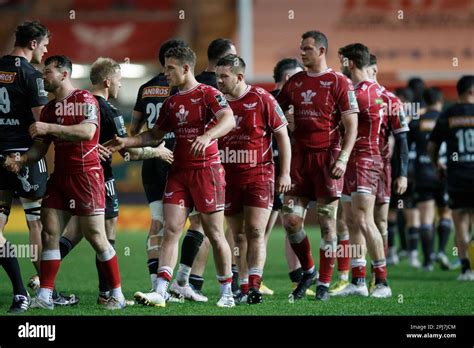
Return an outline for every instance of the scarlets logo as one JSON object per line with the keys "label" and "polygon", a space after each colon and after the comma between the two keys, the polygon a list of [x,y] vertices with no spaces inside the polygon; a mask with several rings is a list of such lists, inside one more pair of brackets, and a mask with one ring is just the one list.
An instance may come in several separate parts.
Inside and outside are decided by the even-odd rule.
{"label": "scarlets logo", "polygon": [[316,92],[314,92],[311,90],[307,90],[306,92],[302,92],[301,95],[303,97],[304,101],[303,100],[302,104],[307,105],[313,104],[313,103],[311,99],[316,95]]}
{"label": "scarlets logo", "polygon": [[187,123],[187,117],[189,113],[189,111],[185,110],[184,105],[180,105],[179,107],[179,111],[176,114],[176,116],[178,120],[178,126],[181,126]]}
{"label": "scarlets logo", "polygon": [[257,102],[254,103],[249,104],[245,104],[245,102],[243,105],[246,110],[252,110],[256,108],[257,104]]}

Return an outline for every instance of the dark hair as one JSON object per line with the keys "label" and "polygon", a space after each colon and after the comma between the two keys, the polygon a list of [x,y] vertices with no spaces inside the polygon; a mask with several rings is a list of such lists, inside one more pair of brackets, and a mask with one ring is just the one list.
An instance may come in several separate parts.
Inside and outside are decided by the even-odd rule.
{"label": "dark hair", "polygon": [[226,66],[231,67],[231,69],[232,73],[236,74],[245,72],[246,65],[244,61],[241,57],[238,56],[233,54],[230,54],[223,57],[217,62],[216,66]]}
{"label": "dark hair", "polygon": [[35,40],[40,41],[47,37],[50,37],[51,35],[48,29],[43,25],[36,21],[26,21],[16,27],[15,36],[16,37],[14,46],[21,47],[26,47],[30,41]]}
{"label": "dark hair", "polygon": [[44,63],[45,66],[54,63],[56,68],[59,69],[64,69],[68,70],[70,75],[72,74],[72,64],[71,60],[67,57],[63,55],[54,55],[56,56],[51,56],[46,59]]}
{"label": "dark hair", "polygon": [[372,65],[376,65],[377,63],[377,58],[374,54],[370,54],[369,64],[370,66]]}
{"label": "dark hair", "polygon": [[190,47],[186,46],[181,46],[183,47],[176,47],[168,49],[165,54],[165,58],[174,58],[178,60],[181,64],[188,64],[193,68],[194,68],[196,61],[196,56],[194,52]]}
{"label": "dark hair", "polygon": [[370,54],[368,48],[364,45],[360,43],[353,43],[355,44],[350,44],[343,47],[339,49],[338,54],[345,58],[352,61],[358,69],[361,69],[368,66],[370,61]]}
{"label": "dark hair", "polygon": [[413,91],[409,88],[397,88],[395,91],[395,95],[401,99],[402,99],[402,102],[412,102],[414,98]]}
{"label": "dark hair", "polygon": [[459,96],[463,95],[465,93],[471,88],[474,86],[474,75],[465,75],[461,77],[457,83],[456,87],[458,95]]}
{"label": "dark hair", "polygon": [[231,40],[222,38],[219,38],[214,40],[209,44],[207,52],[208,60],[210,62],[216,63],[214,62],[216,62],[224,56],[231,48],[234,44]]}
{"label": "dark hair", "polygon": [[162,66],[166,65],[165,64],[165,55],[168,50],[175,47],[186,47],[187,45],[183,40],[179,39],[172,39],[168,40],[163,43],[162,44],[159,49],[159,60]]}
{"label": "dark hair", "polygon": [[281,82],[286,71],[295,69],[299,67],[299,68],[304,69],[303,65],[297,59],[291,58],[284,58],[277,63],[273,70],[273,76],[275,83]]}
{"label": "dark hair", "polygon": [[439,88],[433,87],[435,88],[431,88],[425,89],[425,90],[423,94],[423,98],[427,106],[431,106],[437,103],[438,102],[442,101],[443,97],[441,90]]}
{"label": "dark hair", "polygon": [[409,79],[407,86],[411,89],[414,95],[414,100],[415,102],[419,102],[423,105],[424,101],[423,100],[423,93],[426,87],[424,82],[421,78],[417,77],[416,77]]}
{"label": "dark hair", "polygon": [[307,31],[302,35],[302,39],[313,38],[315,41],[316,45],[325,47],[325,54],[327,54],[328,48],[328,40],[324,33],[323,33],[319,31]]}

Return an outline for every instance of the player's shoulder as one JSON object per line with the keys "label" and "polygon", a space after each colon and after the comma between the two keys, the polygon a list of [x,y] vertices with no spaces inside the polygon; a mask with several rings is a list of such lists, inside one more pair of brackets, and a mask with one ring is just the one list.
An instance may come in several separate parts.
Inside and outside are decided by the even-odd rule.
{"label": "player's shoulder", "polygon": [[470,116],[474,117],[474,104],[462,103],[455,103],[442,112],[442,115],[444,115],[448,117],[451,116]]}
{"label": "player's shoulder", "polygon": [[75,97],[77,101],[80,101],[88,103],[93,103],[98,105],[98,102],[94,95],[89,91],[84,89],[77,89],[73,92],[72,92],[71,96]]}
{"label": "player's shoulder", "polygon": [[169,86],[167,81],[166,78],[163,73],[159,73],[161,74],[156,75],[146,82],[139,87],[142,88],[152,86]]}

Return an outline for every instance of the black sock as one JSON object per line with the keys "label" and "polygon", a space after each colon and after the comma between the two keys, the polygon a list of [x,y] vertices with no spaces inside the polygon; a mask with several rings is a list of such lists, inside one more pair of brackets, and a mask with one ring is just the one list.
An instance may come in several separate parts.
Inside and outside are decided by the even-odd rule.
{"label": "black sock", "polygon": [[388,232],[387,243],[389,249],[395,245],[395,234],[397,226],[396,222],[392,221],[388,221],[388,226],[387,228]]}
{"label": "black sock", "polygon": [[448,241],[452,226],[452,221],[449,219],[441,219],[439,222],[437,229],[439,239],[438,240],[438,251],[444,253],[445,253],[446,247]]}
{"label": "black sock", "polygon": [[27,294],[25,287],[24,287],[19,266],[14,247],[7,241],[2,248],[0,246],[0,262],[11,281],[13,289],[13,293],[16,295],[22,295],[26,296]]}
{"label": "black sock", "polygon": [[70,252],[74,247],[69,239],[61,235],[59,243],[61,258],[61,260],[65,258]]}
{"label": "black sock", "polygon": [[397,229],[399,233],[400,237],[400,246],[402,250],[407,250],[409,249],[407,239],[406,230],[405,232],[406,221],[403,212],[400,210],[398,210],[397,219]]}
{"label": "black sock", "polygon": [[203,286],[204,280],[201,276],[194,274],[190,274],[189,278],[189,282],[192,287],[196,290],[201,291]]}
{"label": "black sock", "polygon": [[357,277],[356,278],[352,278],[352,279],[351,283],[355,285],[361,285],[365,284],[365,278],[361,278]]}
{"label": "black sock", "polygon": [[159,264],[159,259],[157,258],[150,258],[152,259],[148,259],[147,264],[149,272],[149,274],[157,274],[157,272]]}
{"label": "black sock", "polygon": [[231,286],[232,288],[232,292],[235,292],[239,290],[239,275],[237,265],[234,264],[233,263],[231,268],[233,276],[232,277],[232,282]]}
{"label": "black sock", "polygon": [[188,229],[188,230],[183,240],[181,249],[181,253],[180,264],[183,264],[189,267],[192,267],[195,258],[204,239],[204,235],[198,231]]}
{"label": "black sock", "polygon": [[408,235],[407,246],[409,251],[414,251],[418,249],[419,229],[420,228],[414,227],[410,227],[408,230]]}
{"label": "black sock", "polygon": [[470,262],[468,258],[464,259],[461,259],[461,272],[464,273],[469,270],[470,270]]}
{"label": "black sock", "polygon": [[289,275],[291,282],[295,283],[299,283],[302,277],[303,273],[302,269],[301,267],[297,269],[290,272],[289,271]]}
{"label": "black sock", "polygon": [[423,224],[420,226],[419,233],[421,238],[422,248],[424,259],[423,265],[425,266],[431,263],[431,256],[433,248],[433,225]]}
{"label": "black sock", "polygon": [[[97,254],[96,257],[96,267],[98,275],[99,285],[99,291],[101,292],[105,292],[110,290],[108,284],[107,279],[103,271],[99,266],[100,262],[97,257]],[[109,242],[115,250],[115,240],[108,239]]]}

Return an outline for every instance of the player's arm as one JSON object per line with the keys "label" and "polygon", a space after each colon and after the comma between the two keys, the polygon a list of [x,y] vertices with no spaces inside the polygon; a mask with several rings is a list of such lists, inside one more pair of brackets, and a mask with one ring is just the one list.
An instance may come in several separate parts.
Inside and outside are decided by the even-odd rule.
{"label": "player's arm", "polygon": [[142,128],[146,121],[142,112],[133,109],[132,116],[130,127],[130,135],[135,136],[139,134]]}
{"label": "player's arm", "polygon": [[17,173],[20,171],[23,166],[31,164],[36,162],[43,158],[46,154],[49,148],[50,142],[40,138],[34,141],[32,145],[28,150],[28,151],[21,155],[18,153],[12,153],[5,159],[4,166],[7,170]]}
{"label": "player's arm", "polygon": [[221,109],[216,116],[218,120],[217,124],[202,135],[195,138],[191,146],[190,152],[195,156],[204,156],[206,148],[209,146],[210,142],[214,140],[224,136],[234,128],[236,124],[233,112],[230,108]]}
{"label": "player's arm", "polygon": [[429,141],[427,147],[427,151],[430,158],[432,162],[436,167],[440,176],[440,177],[444,177],[445,166],[439,161],[439,151],[442,143],[446,141],[446,139],[449,129],[448,121],[448,117],[446,113],[442,113],[438,118],[435,126],[429,137]]}
{"label": "player's arm", "polygon": [[277,188],[278,192],[283,193],[288,192],[291,187],[290,167],[291,159],[291,147],[287,127],[285,126],[274,132],[274,136],[277,142],[279,156],[280,158],[280,175],[277,179]]}
{"label": "player's arm", "polygon": [[334,164],[331,170],[331,174],[333,178],[339,179],[344,175],[348,161],[357,137],[358,118],[356,113],[350,113],[341,115],[341,120],[343,124],[344,128],[344,135],[342,141],[342,148],[340,152],[339,156],[337,160]]}
{"label": "player's arm", "polygon": [[119,151],[123,158],[127,160],[134,161],[144,160],[148,159],[155,158],[159,159],[171,164],[173,161],[173,152],[165,147],[165,143],[163,142],[157,147],[150,147],[132,148],[126,149],[128,150],[123,149]]}
{"label": "player's arm", "polygon": [[48,136],[46,135],[54,136],[61,139],[72,142],[77,141],[87,141],[92,140],[97,129],[97,125],[93,123],[89,122],[73,125],[68,125],[68,126],[49,123],[41,122],[34,122],[29,128],[29,132],[33,139],[39,136]]}
{"label": "player's arm", "polygon": [[401,133],[395,134],[395,145],[394,151],[396,164],[394,167],[396,171],[394,174],[395,179],[393,184],[396,195],[402,195],[406,191],[407,187],[407,178],[409,155],[408,139],[406,131]]}
{"label": "player's arm", "polygon": [[165,138],[166,132],[161,130],[155,125],[152,129],[141,133],[138,135],[130,137],[119,137],[115,134],[114,138],[107,142],[107,147],[110,151],[114,152],[119,151],[126,148],[139,148],[151,146],[155,147]]}
{"label": "player's arm", "polygon": [[41,112],[44,107],[42,104],[41,106],[39,106],[31,108],[31,110],[33,114],[35,121],[40,121]]}

